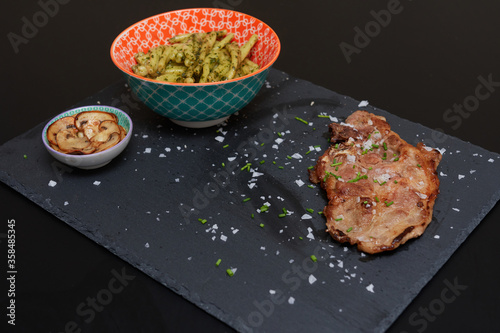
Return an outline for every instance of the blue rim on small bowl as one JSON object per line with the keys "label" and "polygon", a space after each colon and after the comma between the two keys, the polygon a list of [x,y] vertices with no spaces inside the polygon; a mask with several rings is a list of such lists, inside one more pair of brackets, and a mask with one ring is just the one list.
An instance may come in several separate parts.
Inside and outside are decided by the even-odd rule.
{"label": "blue rim on small bowl", "polygon": [[[111,106],[101,105],[90,105],[71,109],[61,113],[50,120],[44,127],[42,133],[42,141],[50,155],[59,161],[71,166],[83,169],[95,169],[106,165],[123,151],[128,144],[131,138],[133,129],[133,123],[131,117],[122,110]],[[114,146],[106,150],[99,152],[86,155],[77,155],[65,154],[57,151],[50,147],[47,137],[47,130],[50,125],[63,117],[75,115],[84,111],[102,111],[115,114],[118,118],[119,125],[123,126],[127,132],[127,136]]]}

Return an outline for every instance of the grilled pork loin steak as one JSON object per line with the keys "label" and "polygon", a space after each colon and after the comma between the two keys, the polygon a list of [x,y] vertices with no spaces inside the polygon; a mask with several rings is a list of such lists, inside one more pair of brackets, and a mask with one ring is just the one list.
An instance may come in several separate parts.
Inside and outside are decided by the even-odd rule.
{"label": "grilled pork loin steak", "polygon": [[356,111],[346,119],[345,123],[333,123],[329,125],[331,136],[331,145],[318,160],[316,165],[310,172],[310,180],[314,183],[319,183],[326,192],[329,201],[323,212],[326,218],[327,230],[336,241],[343,243],[357,244],[359,250],[372,254],[392,250],[409,240],[420,236],[431,221],[435,199],[439,192],[439,181],[436,170],[442,157],[441,153],[435,149],[427,147],[422,143],[418,143],[416,147],[406,142],[396,133],[392,131],[385,118],[363,111]]}

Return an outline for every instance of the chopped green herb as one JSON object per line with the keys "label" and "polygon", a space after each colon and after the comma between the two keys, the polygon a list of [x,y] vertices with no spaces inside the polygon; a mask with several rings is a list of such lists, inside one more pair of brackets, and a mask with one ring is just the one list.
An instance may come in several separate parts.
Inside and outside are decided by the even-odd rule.
{"label": "chopped green herb", "polygon": [[231,270],[233,269],[227,269],[226,271],[228,275],[232,277],[234,274],[235,273]]}
{"label": "chopped green herb", "polygon": [[287,159],[290,159],[291,161],[292,157],[288,155],[287,155]]}
{"label": "chopped green herb", "polygon": [[241,168],[242,171],[246,169],[249,171],[250,171],[250,169],[251,163],[247,163],[246,165]]}
{"label": "chopped green herb", "polygon": [[335,149],[338,149],[339,147],[339,143],[336,143],[335,145]]}
{"label": "chopped green herb", "polygon": [[221,165],[223,166],[221,167],[225,167],[225,163],[223,161]]}
{"label": "chopped green herb", "polygon": [[336,218],[335,221],[339,221],[343,220],[343,218]]}
{"label": "chopped green herb", "polygon": [[317,257],[315,255],[311,255],[310,257],[313,262],[317,262]]}
{"label": "chopped green herb", "polygon": [[314,169],[314,166],[310,166],[309,165],[308,170]]}
{"label": "chopped green herb", "polygon": [[310,208],[307,208],[306,211],[310,213],[314,213],[314,210]]}
{"label": "chopped green herb", "polygon": [[225,148],[229,147],[229,145],[227,144],[222,147]]}
{"label": "chopped green herb", "polygon": [[251,217],[253,220],[255,216],[252,212]]}
{"label": "chopped green herb", "polygon": [[337,162],[333,161],[335,162],[331,164],[331,167],[338,166],[338,165],[342,165],[344,163],[342,162]]}
{"label": "chopped green herb", "polygon": [[282,136],[281,132],[277,132],[277,134],[279,137],[283,137]]}
{"label": "chopped green herb", "polygon": [[416,164],[418,165],[416,166],[420,168],[422,166],[420,164]]}
{"label": "chopped green herb", "polygon": [[264,228],[264,224],[262,222],[260,225],[261,228]]}
{"label": "chopped green herb", "polygon": [[328,175],[332,176],[336,179],[338,179],[342,177],[334,174],[335,173],[329,172],[328,171]]}
{"label": "chopped green herb", "polygon": [[264,206],[260,207],[260,211],[263,212],[267,211],[269,208],[270,207],[266,205],[262,205]]}
{"label": "chopped green herb", "polygon": [[220,265],[221,261],[221,259],[218,259],[215,265],[218,267]]}
{"label": "chopped green herb", "polygon": [[347,229],[346,232],[348,232],[352,231],[353,227],[351,227]]}
{"label": "chopped green herb", "polygon": [[295,119],[307,125],[309,124],[307,121],[299,117],[295,117]]}
{"label": "chopped green herb", "polygon": [[25,154],[23,155],[24,159],[27,159],[27,155]]}
{"label": "chopped green herb", "polygon": [[395,182],[393,183],[398,184],[398,181],[396,180],[393,181]]}
{"label": "chopped green herb", "polygon": [[391,206],[394,202],[394,201],[389,202],[385,201],[385,203],[387,207]]}
{"label": "chopped green herb", "polygon": [[284,167],[282,166],[277,167],[280,169],[284,169]]}
{"label": "chopped green herb", "polygon": [[286,217],[286,214],[285,213],[282,213],[277,216],[281,218]]}
{"label": "chopped green herb", "polygon": [[362,179],[366,179],[369,177],[366,175],[361,175],[359,171],[357,174],[357,177],[348,181],[347,182],[351,183],[356,182]]}
{"label": "chopped green herb", "polygon": [[318,115],[319,118],[330,118],[330,116],[326,115]]}
{"label": "chopped green herb", "polygon": [[372,144],[372,147],[375,148],[379,148],[379,145],[377,144]]}
{"label": "chopped green herb", "polygon": [[376,196],[375,199],[376,202],[380,202],[379,198]]}
{"label": "chopped green herb", "polygon": [[306,155],[312,152],[310,150],[305,153]]}
{"label": "chopped green herb", "polygon": [[243,202],[247,202],[251,200],[251,199],[249,196],[247,199],[246,197],[243,201]]}
{"label": "chopped green herb", "polygon": [[258,163],[263,164],[265,163],[265,160],[263,160]]}
{"label": "chopped green herb", "polygon": [[198,221],[202,223],[203,224],[204,224],[208,221],[206,219],[198,218]]}
{"label": "chopped green herb", "polygon": [[366,205],[367,203],[368,205],[368,201],[367,201],[362,202]]}

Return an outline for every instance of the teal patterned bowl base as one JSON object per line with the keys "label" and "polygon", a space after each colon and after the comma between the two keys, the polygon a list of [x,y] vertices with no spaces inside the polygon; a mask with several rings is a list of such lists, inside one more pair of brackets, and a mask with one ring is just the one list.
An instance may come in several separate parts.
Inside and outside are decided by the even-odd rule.
{"label": "teal patterned bowl base", "polygon": [[262,72],[237,80],[213,84],[191,85],[179,85],[141,80],[130,75],[126,75],[129,86],[139,99],[147,106],[155,112],[170,119],[175,123],[187,127],[194,127],[198,128],[212,126],[225,121],[229,116],[245,107],[256,95],[263,85],[269,72],[269,68]]}

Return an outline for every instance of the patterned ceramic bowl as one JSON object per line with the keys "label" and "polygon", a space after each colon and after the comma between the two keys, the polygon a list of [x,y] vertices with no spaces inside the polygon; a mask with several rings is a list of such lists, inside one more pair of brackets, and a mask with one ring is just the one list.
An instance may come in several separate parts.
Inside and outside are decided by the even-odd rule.
{"label": "patterned ceramic bowl", "polygon": [[[279,39],[275,32],[265,23],[255,18],[245,14],[225,9],[207,8],[194,8],[163,13],[143,20],[129,27],[118,36],[112,44],[110,53],[113,62],[124,74],[130,87],[142,102],[157,113],[170,119],[179,125],[198,128],[211,126],[224,121],[232,114],[240,110],[252,100],[263,85],[270,68],[278,57],[281,47]],[[260,69],[250,75],[226,81],[211,83],[178,83],[160,82],[134,74],[131,68],[135,63],[134,54],[141,51],[145,53],[152,47],[167,43],[169,38],[179,34],[198,32],[206,32],[224,29],[236,35],[233,40],[241,46],[254,34],[258,34],[259,40],[254,46],[249,56],[251,60],[260,65]]]}
{"label": "patterned ceramic bowl", "polygon": [[[128,144],[132,136],[133,125],[131,119],[124,111],[110,106],[98,105],[93,105],[91,106],[87,106],[75,108],[64,112],[51,119],[45,126],[42,132],[42,140],[48,152],[57,160],[71,166],[83,169],[93,169],[101,167],[107,164],[122,152]],[[69,116],[73,116],[85,111],[102,111],[115,114],[118,120],[118,124],[122,126],[127,132],[126,136],[115,145],[107,149],[100,152],[93,153],[86,155],[75,155],[62,153],[52,148],[47,137],[47,131],[50,125],[60,119]]]}

